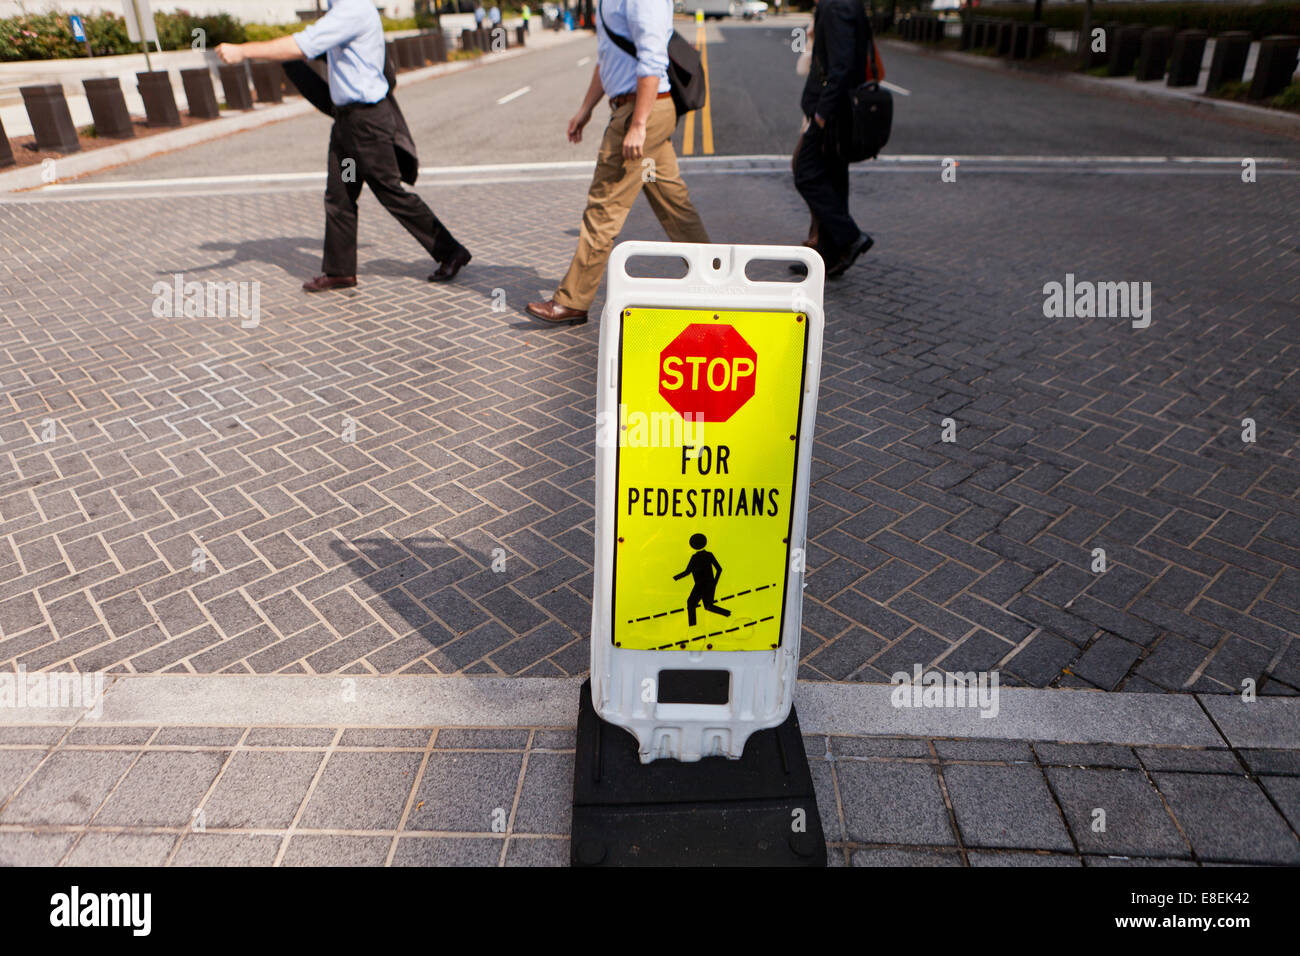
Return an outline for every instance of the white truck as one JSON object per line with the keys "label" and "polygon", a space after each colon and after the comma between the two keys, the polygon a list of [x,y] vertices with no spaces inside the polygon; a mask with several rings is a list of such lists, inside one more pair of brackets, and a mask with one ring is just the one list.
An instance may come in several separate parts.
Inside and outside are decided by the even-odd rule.
{"label": "white truck", "polygon": [[739,5],[732,0],[676,0],[674,7],[677,12],[693,15],[698,11],[702,12],[706,19],[712,18],[720,19],[726,16],[734,15],[733,8]]}

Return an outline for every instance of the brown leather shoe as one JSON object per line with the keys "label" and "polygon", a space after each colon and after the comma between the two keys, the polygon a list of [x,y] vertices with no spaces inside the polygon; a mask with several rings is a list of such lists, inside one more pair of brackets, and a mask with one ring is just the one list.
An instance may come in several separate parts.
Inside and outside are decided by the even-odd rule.
{"label": "brown leather shoe", "polygon": [[527,304],[526,312],[534,317],[551,324],[558,325],[575,325],[587,323],[588,317],[587,311],[576,310],[560,305],[552,299],[545,302],[531,302]]}
{"label": "brown leather shoe", "polygon": [[358,284],[355,276],[338,276],[320,275],[303,283],[302,289],[308,292],[316,292],[328,290],[354,287]]}
{"label": "brown leather shoe", "polygon": [[435,273],[428,276],[428,282],[444,282],[451,281],[463,266],[469,263],[472,257],[468,250],[462,246],[445,261],[441,263]]}

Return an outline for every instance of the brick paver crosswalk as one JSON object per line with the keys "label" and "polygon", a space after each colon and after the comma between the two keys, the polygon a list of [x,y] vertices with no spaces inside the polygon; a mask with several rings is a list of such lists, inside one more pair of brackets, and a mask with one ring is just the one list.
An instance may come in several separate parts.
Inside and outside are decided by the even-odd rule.
{"label": "brick paver crosswalk", "polygon": [[[428,189],[426,193],[476,255],[454,286],[428,286],[418,248],[368,199],[363,201],[359,289],[309,298],[297,285],[318,270],[321,201],[315,191],[183,193],[5,204],[0,213],[0,666],[137,672],[579,674],[586,670],[591,582],[596,322],[570,330],[539,329],[516,311],[556,282],[571,251],[586,183],[559,181]],[[1300,468],[1296,467],[1300,287],[1294,218],[1300,178],[1219,175],[973,175],[942,185],[938,173],[855,176],[855,202],[878,247],[827,295],[827,332],[812,493],[803,677],[878,681],[916,664],[959,670],[1000,668],[1004,683],[1153,690],[1300,692]],[[717,241],[792,242],[803,214],[786,174],[693,176],[693,193]],[[1071,274],[1088,281],[1150,281],[1152,325],[1135,330],[1126,319],[1045,318],[1042,288]],[[258,321],[164,313],[155,284],[172,285],[182,282],[258,283]],[[660,236],[646,209],[638,208],[623,235]],[[1244,418],[1254,419],[1258,440],[1242,441]],[[1094,548],[1106,550],[1107,571],[1094,572]],[[943,419],[952,418],[956,441],[942,441]]]}

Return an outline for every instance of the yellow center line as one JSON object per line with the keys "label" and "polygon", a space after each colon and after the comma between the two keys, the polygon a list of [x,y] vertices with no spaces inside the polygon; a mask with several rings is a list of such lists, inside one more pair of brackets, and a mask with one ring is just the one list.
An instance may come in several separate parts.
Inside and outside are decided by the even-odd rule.
{"label": "yellow center line", "polygon": [[701,111],[702,137],[702,154],[707,155],[714,155],[713,134],[711,119],[711,94],[709,82],[705,26],[702,21],[697,28],[697,47],[700,51],[706,90],[706,101]]}
{"label": "yellow center line", "polygon": [[683,127],[682,150],[682,154],[688,156],[693,154],[694,148],[695,111],[686,113],[687,118]]}

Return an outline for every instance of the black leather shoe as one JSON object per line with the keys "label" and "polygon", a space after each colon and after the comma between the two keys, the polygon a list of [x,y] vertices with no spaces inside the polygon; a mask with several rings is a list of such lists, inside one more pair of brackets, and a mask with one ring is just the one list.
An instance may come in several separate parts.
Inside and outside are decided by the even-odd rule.
{"label": "black leather shoe", "polygon": [[464,266],[470,262],[472,257],[468,250],[462,246],[451,256],[439,265],[438,269],[427,278],[429,282],[450,282]]}
{"label": "black leather shoe", "polygon": [[826,277],[831,279],[840,277],[853,265],[857,258],[871,248],[874,243],[873,238],[864,232],[860,232],[859,236],[832,265],[828,267]]}
{"label": "black leather shoe", "polygon": [[303,290],[309,292],[316,292],[335,289],[356,287],[357,283],[355,276],[341,276],[319,275],[303,283]]}

